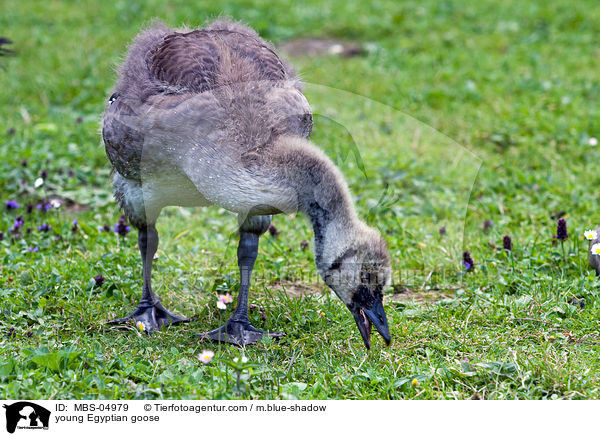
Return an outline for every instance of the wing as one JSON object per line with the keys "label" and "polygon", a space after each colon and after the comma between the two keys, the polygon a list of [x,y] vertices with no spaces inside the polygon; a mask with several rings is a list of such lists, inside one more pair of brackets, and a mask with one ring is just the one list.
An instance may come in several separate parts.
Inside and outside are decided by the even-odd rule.
{"label": "wing", "polygon": [[161,168],[167,172],[170,166],[175,171],[178,157],[197,151],[197,146],[217,143],[221,140],[215,136],[224,132],[221,120],[224,116],[221,106],[211,93],[191,94],[168,95],[160,94],[149,97],[143,104],[119,95],[113,95],[104,115],[102,132],[107,155],[115,170],[126,178],[140,181],[142,172],[150,172],[155,168]]}
{"label": "wing", "polygon": [[144,139],[144,133],[139,129],[137,121],[137,114],[132,104],[128,104],[127,100],[123,98],[119,98],[118,94],[113,94],[109,101],[109,105],[105,111],[103,119],[102,133],[105,146],[106,153],[114,169],[123,176],[129,179],[140,180],[140,162]]}

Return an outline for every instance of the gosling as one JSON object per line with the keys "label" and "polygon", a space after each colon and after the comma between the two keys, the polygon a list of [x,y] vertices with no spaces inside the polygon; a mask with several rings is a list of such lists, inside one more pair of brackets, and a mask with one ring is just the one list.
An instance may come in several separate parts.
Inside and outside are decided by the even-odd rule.
{"label": "gosling", "polygon": [[201,335],[212,340],[243,346],[257,342],[265,336],[278,337],[281,333],[265,332],[252,326],[248,317],[248,297],[251,275],[257,254],[260,236],[269,228],[273,214],[299,212],[309,217],[313,228],[316,266],[325,283],[337,294],[353,315],[365,345],[369,350],[371,326],[375,327],[389,346],[391,339],[383,303],[383,292],[390,282],[391,270],[387,246],[380,233],[358,219],[345,179],[329,158],[309,140],[312,127],[312,114],[299,80],[291,66],[277,55],[273,47],[244,25],[225,19],[218,19],[202,29],[170,29],[161,24],[154,25],[137,36],[130,47],[104,114],[102,132],[107,155],[114,170],[113,185],[117,202],[138,232],[138,240],[143,266],[143,283],[140,303],[130,315],[110,322],[123,323],[132,319],[142,322],[148,331],[190,320],[168,311],[151,288],[151,270],[159,239],[155,225],[162,209],[167,206],[191,207],[217,205],[237,214],[239,227],[238,264],[241,277],[236,309],[230,319],[218,329]]}

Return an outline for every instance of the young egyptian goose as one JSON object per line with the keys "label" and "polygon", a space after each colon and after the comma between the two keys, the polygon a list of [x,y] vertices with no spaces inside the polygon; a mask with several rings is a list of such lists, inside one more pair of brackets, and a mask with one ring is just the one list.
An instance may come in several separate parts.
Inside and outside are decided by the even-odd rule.
{"label": "young egyptian goose", "polygon": [[312,113],[293,69],[275,53],[274,48],[251,29],[238,23],[220,19],[199,30],[172,30],[160,25],[144,30],[132,43],[104,115],[103,136],[107,155],[115,171],[113,183],[118,203],[139,233],[139,245],[143,263],[143,285],[141,302],[131,315],[112,321],[121,323],[131,319],[139,320],[150,330],[188,320],[167,311],[151,288],[152,260],[159,244],[155,222],[164,206],[219,206],[238,214],[240,237],[237,251],[241,280],[236,311],[224,326],[203,335],[213,340],[243,345],[258,341],[264,334],[279,337],[280,333],[266,333],[250,325],[247,312],[250,277],[257,254],[259,238],[268,228],[273,214],[299,211],[308,216],[314,229],[315,259],[319,273],[353,314],[366,347],[370,348],[370,331],[373,324],[389,345],[390,336],[382,301],[383,291],[390,281],[391,270],[387,247],[379,233],[358,219],[345,179],[328,157],[309,141],[312,125]]}

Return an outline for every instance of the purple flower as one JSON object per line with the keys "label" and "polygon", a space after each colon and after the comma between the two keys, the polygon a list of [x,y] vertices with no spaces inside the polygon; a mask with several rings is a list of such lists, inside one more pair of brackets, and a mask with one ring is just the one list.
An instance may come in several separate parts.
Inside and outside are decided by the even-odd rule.
{"label": "purple flower", "polygon": [[462,263],[466,270],[468,271],[472,271],[474,267],[474,262],[469,252],[470,251],[464,251],[463,254],[463,258]]}
{"label": "purple flower", "polygon": [[17,218],[15,219],[13,227],[9,230],[14,233],[18,233],[21,229],[24,223],[22,216],[17,216]]}
{"label": "purple flower", "polygon": [[40,176],[44,179],[46,179],[48,176],[48,171],[45,169],[44,169],[40,172]]}
{"label": "purple flower", "polygon": [[39,247],[29,247],[28,250],[28,252],[37,252],[39,251]]}
{"label": "purple flower", "polygon": [[489,231],[490,228],[494,226],[494,222],[490,220],[485,220],[483,226],[483,231],[485,232]]}
{"label": "purple flower", "polygon": [[444,235],[445,235],[447,231],[446,226],[441,226],[438,231],[439,235],[443,236]]}
{"label": "purple flower", "polygon": [[559,241],[563,241],[567,239],[568,238],[567,225],[566,221],[564,218],[560,218],[557,222],[557,230],[556,237]]}
{"label": "purple flower", "polygon": [[270,224],[268,228],[268,230],[271,236],[276,236],[280,234],[280,231],[272,224]]}
{"label": "purple flower", "polygon": [[4,236],[4,233],[0,231],[0,241],[3,240]]}
{"label": "purple flower", "polygon": [[51,209],[52,205],[48,202],[43,201],[43,202],[37,204],[37,209],[43,212],[46,212]]}
{"label": "purple flower", "polygon": [[24,158],[21,162],[21,166],[23,167],[27,167],[28,163],[29,162],[25,159]]}
{"label": "purple flower", "polygon": [[9,339],[14,335],[15,329],[14,327],[10,327],[10,328],[7,335]]}
{"label": "purple flower", "polygon": [[19,203],[15,200],[8,200],[6,204],[6,209],[10,210],[19,208]]}
{"label": "purple flower", "polygon": [[300,245],[302,250],[306,250],[306,249],[309,245],[308,241],[304,240],[302,241],[301,241]]}
{"label": "purple flower", "polygon": [[38,227],[38,231],[43,232],[47,232],[51,230],[51,228],[47,223],[43,223],[42,225]]}
{"label": "purple flower", "polygon": [[127,225],[127,219],[125,215],[121,215],[118,222],[114,224],[114,228],[113,231],[123,237],[127,235],[131,229],[129,225]]}
{"label": "purple flower", "polygon": [[74,233],[78,231],[78,220],[79,219],[75,218],[73,220],[71,231]]}
{"label": "purple flower", "polygon": [[26,208],[26,212],[30,215],[33,209],[33,204],[27,204]]}
{"label": "purple flower", "polygon": [[510,237],[510,236],[507,235],[503,237],[503,248],[508,251],[511,251],[512,249],[512,241]]}
{"label": "purple flower", "polygon": [[95,286],[98,287],[102,286],[104,282],[104,279],[102,275],[100,274],[94,277],[95,282]]}

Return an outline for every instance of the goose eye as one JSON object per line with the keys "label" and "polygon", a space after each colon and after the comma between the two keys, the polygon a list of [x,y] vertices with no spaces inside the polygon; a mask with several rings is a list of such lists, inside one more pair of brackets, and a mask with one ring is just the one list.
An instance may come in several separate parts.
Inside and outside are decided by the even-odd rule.
{"label": "goose eye", "polygon": [[110,97],[109,100],[109,104],[111,104],[115,101],[118,96],[118,94],[117,93],[113,93]]}

